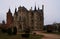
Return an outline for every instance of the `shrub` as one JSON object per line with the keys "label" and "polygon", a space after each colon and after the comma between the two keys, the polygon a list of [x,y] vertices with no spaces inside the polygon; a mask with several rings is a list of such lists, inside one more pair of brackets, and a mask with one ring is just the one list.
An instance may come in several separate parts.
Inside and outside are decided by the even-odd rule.
{"label": "shrub", "polygon": [[12,30],[13,29],[9,28],[7,30],[8,35],[12,35]]}
{"label": "shrub", "polygon": [[2,32],[5,33],[8,31],[5,29],[1,29]]}

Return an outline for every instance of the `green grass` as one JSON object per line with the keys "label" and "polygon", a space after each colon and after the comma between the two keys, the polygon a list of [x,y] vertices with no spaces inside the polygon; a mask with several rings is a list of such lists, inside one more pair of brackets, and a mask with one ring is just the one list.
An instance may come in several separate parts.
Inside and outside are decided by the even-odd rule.
{"label": "green grass", "polygon": [[[0,33],[0,39],[22,39],[21,34],[15,35],[9,35],[6,33]],[[36,35],[30,34],[30,37],[26,39],[40,39],[44,36],[42,35]]]}

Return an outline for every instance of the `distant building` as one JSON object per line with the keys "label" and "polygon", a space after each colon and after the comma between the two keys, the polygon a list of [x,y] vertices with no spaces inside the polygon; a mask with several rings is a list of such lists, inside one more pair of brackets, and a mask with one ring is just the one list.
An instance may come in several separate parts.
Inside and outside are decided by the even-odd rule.
{"label": "distant building", "polygon": [[50,30],[53,32],[58,32],[59,31],[60,33],[60,23],[52,23],[54,24],[46,25],[45,24],[44,29],[45,31]]}
{"label": "distant building", "polygon": [[10,9],[8,10],[7,15],[7,20],[6,18],[7,23],[6,23],[8,27],[11,26],[11,27],[14,26],[12,27],[16,26],[17,28],[17,30],[24,30],[24,29],[29,27],[31,30],[43,30],[44,20],[44,5],[42,5],[42,9],[37,8],[39,9],[37,11],[36,7],[36,5],[33,11],[31,6],[31,8],[32,9],[28,10],[23,6],[24,7],[20,7],[22,6],[18,7],[18,11],[16,7],[15,9],[14,16],[12,16],[12,13]]}

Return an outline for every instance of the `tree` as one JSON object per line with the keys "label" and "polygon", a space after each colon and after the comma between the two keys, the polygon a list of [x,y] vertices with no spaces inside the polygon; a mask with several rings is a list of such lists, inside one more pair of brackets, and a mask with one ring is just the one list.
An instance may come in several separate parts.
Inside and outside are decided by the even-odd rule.
{"label": "tree", "polygon": [[2,22],[3,26],[5,23],[4,19]]}

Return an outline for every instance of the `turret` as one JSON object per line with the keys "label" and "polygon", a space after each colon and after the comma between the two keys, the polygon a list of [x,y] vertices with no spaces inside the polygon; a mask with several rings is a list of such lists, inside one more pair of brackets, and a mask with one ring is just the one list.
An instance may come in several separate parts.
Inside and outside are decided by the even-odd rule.
{"label": "turret", "polygon": [[42,5],[42,9],[44,12],[44,5]]}
{"label": "turret", "polygon": [[34,10],[36,11],[36,4]]}
{"label": "turret", "polygon": [[8,13],[11,13],[11,11],[9,7]]}
{"label": "turret", "polygon": [[17,8],[15,8],[15,14],[17,12]]}
{"label": "turret", "polygon": [[10,9],[9,7],[7,14],[8,16],[8,14],[12,16],[12,14]]}
{"label": "turret", "polygon": [[15,8],[14,16],[15,15],[17,15],[17,8]]}
{"label": "turret", "polygon": [[44,5],[42,5],[42,17],[43,21],[42,23],[44,26]]}
{"label": "turret", "polygon": [[7,13],[7,24],[8,26],[12,23],[13,19],[12,14],[10,8],[9,9]]}
{"label": "turret", "polygon": [[39,7],[38,5],[38,9],[39,11]]}

